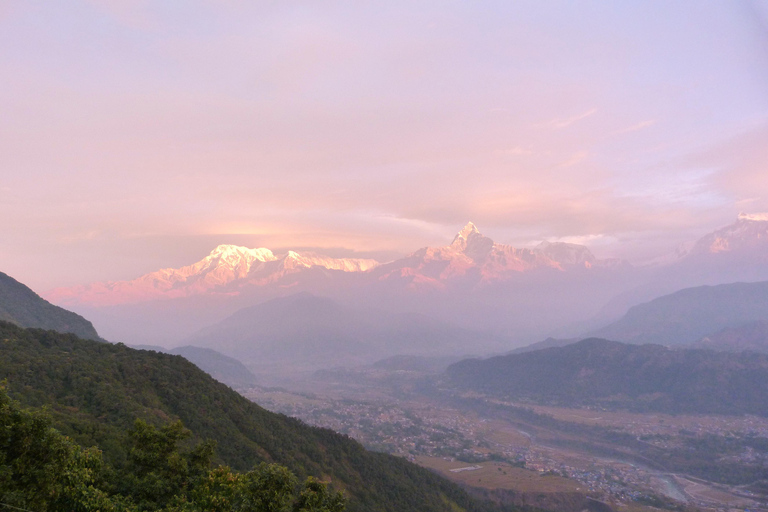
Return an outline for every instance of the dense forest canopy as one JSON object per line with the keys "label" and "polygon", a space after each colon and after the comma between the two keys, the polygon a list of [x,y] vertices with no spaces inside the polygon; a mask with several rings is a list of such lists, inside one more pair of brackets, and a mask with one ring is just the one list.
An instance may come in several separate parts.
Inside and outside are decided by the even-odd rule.
{"label": "dense forest canopy", "polygon": [[310,427],[297,420],[267,411],[216,381],[180,356],[131,349],[125,346],[80,339],[74,335],[36,329],[22,329],[9,323],[0,322],[0,379],[7,379],[8,394],[24,406],[47,407],[53,427],[82,447],[99,447],[105,465],[118,473],[128,471],[133,463],[130,448],[137,418],[153,428],[162,429],[180,419],[191,433],[188,438],[177,440],[184,454],[206,440],[216,441],[216,451],[211,455],[213,463],[225,465],[235,472],[248,472],[262,463],[283,465],[301,481],[311,477],[329,483],[334,490],[344,490],[349,511],[435,512],[453,508],[467,511],[496,510],[494,505],[472,499],[463,490],[431,472],[397,457],[367,451],[355,441],[326,429]]}

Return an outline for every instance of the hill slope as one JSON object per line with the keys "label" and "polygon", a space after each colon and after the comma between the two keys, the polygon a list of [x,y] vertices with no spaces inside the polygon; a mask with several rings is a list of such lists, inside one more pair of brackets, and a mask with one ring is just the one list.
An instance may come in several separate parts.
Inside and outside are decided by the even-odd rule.
{"label": "hill slope", "polygon": [[91,322],[79,315],[52,304],[42,298],[26,286],[0,271],[0,320],[7,321],[23,327],[33,327],[73,333],[83,338],[98,340],[99,337]]}
{"label": "hill slope", "polygon": [[660,411],[672,413],[754,414],[768,417],[768,355],[749,353],[719,353],[707,350],[673,350],[657,345],[633,345],[593,338],[562,347],[496,357],[484,360],[465,360],[450,366],[447,371],[447,383],[460,390],[471,390],[498,397],[569,406],[586,405],[622,408],[638,411]]}
{"label": "hill slope", "polygon": [[128,345],[137,350],[149,350],[176,355],[180,355],[208,374],[215,379],[235,389],[248,389],[257,385],[257,378],[238,360],[211,349],[192,346],[186,346],[169,349],[160,346],[142,345]]}
{"label": "hill slope", "polygon": [[192,346],[184,346],[169,350],[168,353],[176,355],[180,355],[200,368],[217,380],[237,389],[248,388],[257,385],[257,379],[241,362],[233,358],[228,357],[211,349]]}
{"label": "hill slope", "polygon": [[420,355],[458,355],[462,357],[480,350],[497,349],[507,346],[503,339],[435,320],[423,315],[356,309],[342,305],[330,299],[305,293],[275,299],[241,310],[219,323],[203,330],[185,341],[192,345],[211,348],[237,358],[253,369],[258,368],[258,376],[280,367],[283,374],[289,369],[310,370],[341,365],[369,364],[381,359],[399,354]]}
{"label": "hill slope", "polygon": [[95,444],[103,449],[107,461],[119,466],[126,456],[123,433],[139,417],[156,424],[179,418],[197,437],[217,440],[220,459],[236,469],[247,469],[261,461],[279,462],[300,476],[313,475],[332,481],[334,486],[345,489],[350,497],[348,511],[393,511],[493,510],[470,499],[465,492],[434,474],[402,459],[366,451],[355,441],[325,429],[309,427],[297,420],[268,412],[213,379],[182,357],[80,339],[73,335],[35,329],[22,329],[0,321],[0,379],[7,379],[10,396],[29,406],[49,405],[56,427],[86,447]]}
{"label": "hill slope", "polygon": [[768,321],[762,320],[752,322],[735,327],[729,327],[715,333],[711,334],[692,344],[688,348],[698,348],[732,352],[749,351],[768,353]]}
{"label": "hill slope", "polygon": [[633,343],[655,343],[672,346],[688,344],[729,327],[736,327],[755,321],[768,319],[768,281],[752,283],[736,283],[688,288],[633,307],[619,320],[589,335]]}

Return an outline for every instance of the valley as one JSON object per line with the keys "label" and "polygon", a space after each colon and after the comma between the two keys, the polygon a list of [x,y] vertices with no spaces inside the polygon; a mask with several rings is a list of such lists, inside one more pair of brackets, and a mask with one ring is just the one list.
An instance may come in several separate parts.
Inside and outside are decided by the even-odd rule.
{"label": "valley", "polygon": [[200,2],[74,0],[58,2],[0,0],[0,71],[0,430],[0,512],[768,512],[768,0],[645,2]]}
{"label": "valley", "polygon": [[[547,318],[563,316],[559,303],[572,302],[585,284],[596,285],[631,270],[619,262],[599,261],[580,245],[544,244],[527,251],[492,242],[469,223],[446,247],[422,249],[398,261],[369,267],[322,259],[293,267],[296,253],[279,260],[263,251],[221,246],[198,265],[160,272],[120,286],[96,288],[101,293],[149,282],[150,289],[186,290],[191,295],[129,305],[126,320],[161,337],[165,327],[137,314],[136,306],[185,325],[189,332],[174,348],[146,343],[152,340],[133,334],[135,348],[106,342],[86,319],[49,303],[7,275],[0,294],[4,325],[2,376],[10,382],[8,394],[25,406],[51,406],[55,426],[82,446],[100,446],[107,463],[118,467],[127,456],[119,440],[137,417],[158,423],[179,418],[200,439],[218,440],[218,458],[242,471],[259,461],[276,460],[299,477],[317,477],[349,493],[348,510],[444,510],[446,506],[468,511],[551,510],[567,512],[768,510],[768,342],[763,324],[768,306],[768,281],[695,286],[637,303],[596,331],[587,329],[520,347],[521,337],[502,326],[533,322],[548,330]],[[734,228],[756,228],[760,244],[767,222],[741,218]],[[200,312],[215,303],[229,314],[215,321]],[[260,282],[254,273],[276,270],[275,281]],[[579,307],[597,311],[597,305],[582,297]],[[207,326],[195,331],[186,314]],[[293,286],[306,278],[318,287]]]}
{"label": "valley", "polygon": [[370,449],[394,454],[431,469],[480,495],[519,505],[524,504],[559,510],[585,506],[585,499],[607,504],[615,510],[650,510],[654,507],[675,510],[768,510],[768,497],[758,483],[768,475],[768,418],[754,416],[686,415],[629,412],[533,405],[491,399],[475,393],[456,394],[435,388],[433,378],[422,372],[360,368],[356,370],[320,371],[313,379],[296,383],[294,392],[283,388],[253,388],[244,395],[271,410],[296,417],[310,424],[327,427],[358,440]]}

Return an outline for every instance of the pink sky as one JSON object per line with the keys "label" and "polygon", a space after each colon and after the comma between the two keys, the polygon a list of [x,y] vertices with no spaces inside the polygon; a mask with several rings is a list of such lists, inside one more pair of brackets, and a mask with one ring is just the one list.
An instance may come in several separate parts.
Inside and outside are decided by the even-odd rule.
{"label": "pink sky", "polygon": [[640,259],[673,249],[677,244],[732,222],[740,211],[768,211],[768,2],[385,2],[377,8],[359,2],[137,2],[128,1],[0,2],[0,269],[40,291],[56,286],[134,277],[158,268],[191,264],[221,242],[276,248],[322,247],[389,257],[427,245],[445,244],[468,219],[497,241],[525,246],[545,239],[584,242],[598,255]]}

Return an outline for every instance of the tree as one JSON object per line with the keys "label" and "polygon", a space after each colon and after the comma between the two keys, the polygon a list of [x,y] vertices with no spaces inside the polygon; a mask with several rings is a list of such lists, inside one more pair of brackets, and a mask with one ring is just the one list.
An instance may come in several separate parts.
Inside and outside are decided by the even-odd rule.
{"label": "tree", "polygon": [[128,436],[131,443],[127,465],[114,473],[115,481],[111,486],[102,478],[103,462],[101,452],[95,448],[83,449],[51,427],[50,419],[40,412],[24,410],[8,396],[4,386],[0,384],[0,505],[44,512],[132,512],[151,511],[178,512],[343,512],[346,501],[342,493],[329,491],[325,484],[310,476],[298,490],[297,479],[284,465],[261,463],[248,473],[236,473],[226,466],[211,467],[215,444],[211,442],[202,442],[185,451],[180,450],[179,444],[191,436],[179,420],[158,428],[138,419]]}
{"label": "tree", "polygon": [[107,511],[127,510],[123,502],[113,502],[106,493],[94,486],[102,467],[101,453],[95,448],[83,449],[51,427],[51,420],[42,414],[23,410],[18,404],[10,399],[3,383],[0,387],[0,504],[40,511]]}
{"label": "tree", "polygon": [[345,507],[345,496],[340,492],[330,492],[325,484],[312,477],[308,477],[294,505],[294,512],[342,512]]}
{"label": "tree", "polygon": [[141,510],[159,510],[176,501],[195,485],[195,481],[207,476],[215,449],[215,443],[208,441],[200,443],[191,450],[182,453],[179,449],[179,443],[191,436],[191,432],[183,427],[181,421],[176,421],[158,428],[138,418],[129,434],[131,445],[128,464],[119,474],[119,492],[134,499]]}
{"label": "tree", "polygon": [[294,497],[293,493],[297,480],[295,476],[285,467],[277,464],[269,464],[263,463],[252,470],[243,475],[241,500],[238,505],[243,512],[287,512]]}

